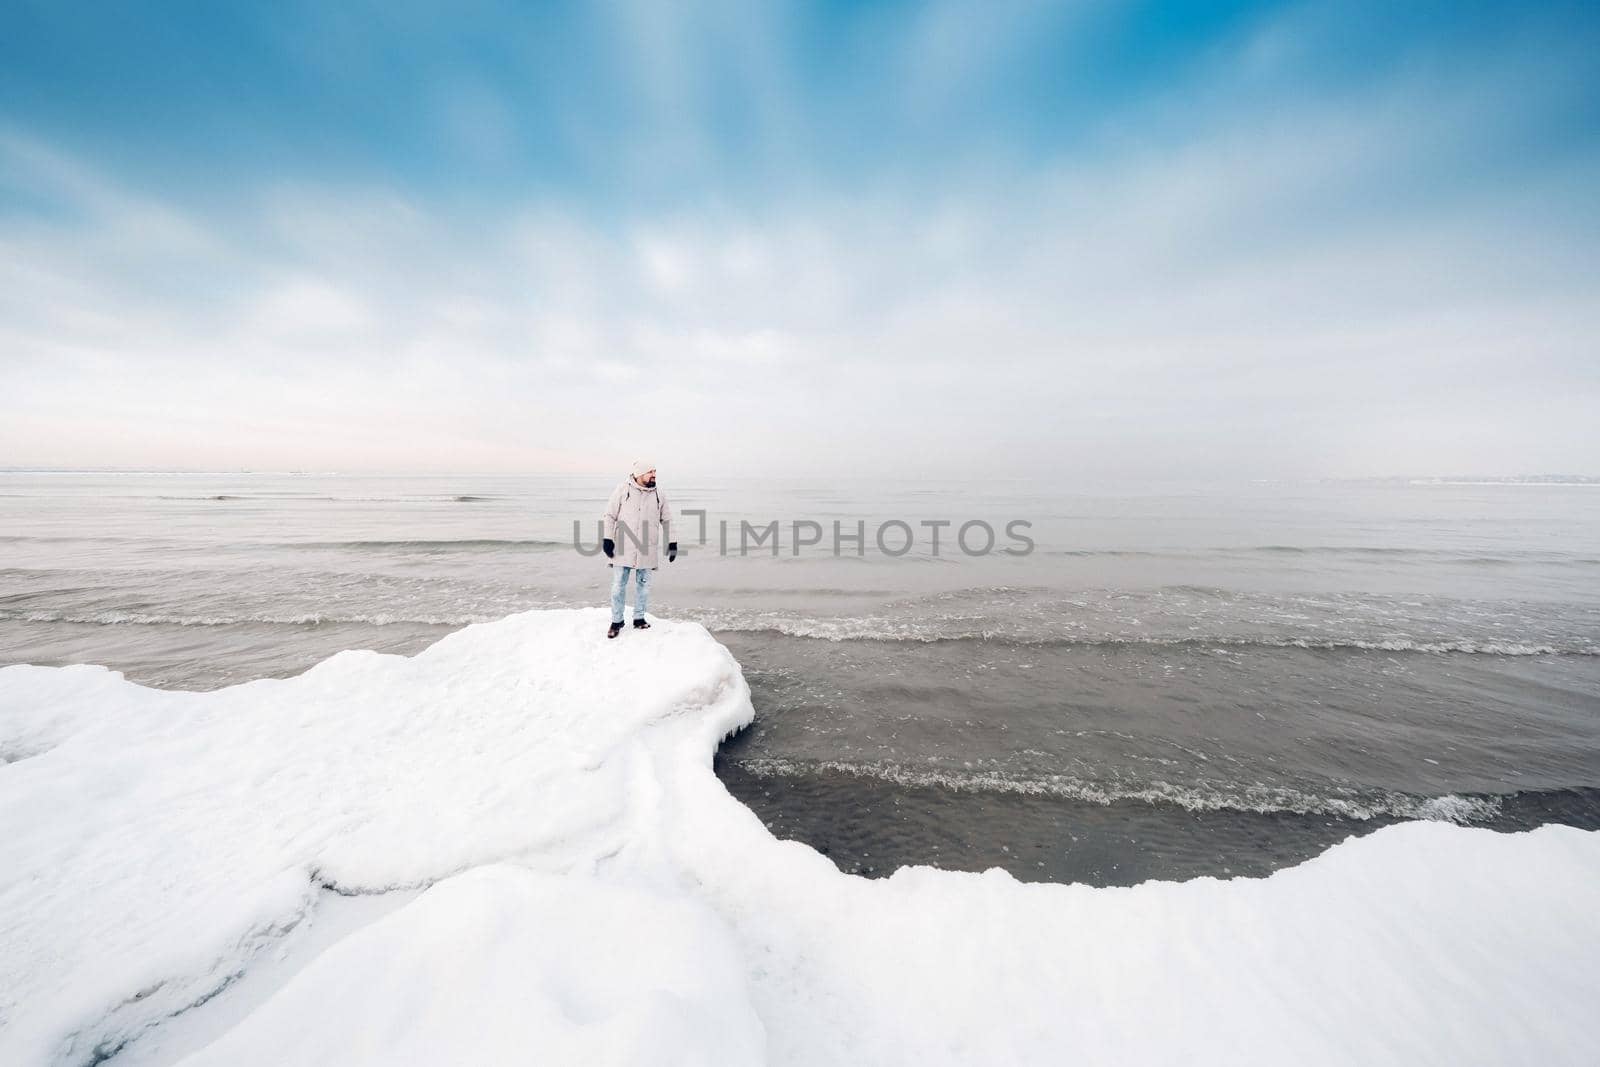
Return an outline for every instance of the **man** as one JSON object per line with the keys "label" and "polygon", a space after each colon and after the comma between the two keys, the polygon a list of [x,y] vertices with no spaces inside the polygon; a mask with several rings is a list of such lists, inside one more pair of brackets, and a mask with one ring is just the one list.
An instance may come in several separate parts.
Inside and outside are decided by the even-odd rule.
{"label": "man", "polygon": [[630,574],[635,577],[636,585],[633,626],[641,630],[651,628],[645,617],[652,571],[659,566],[658,546],[665,543],[668,562],[676,561],[677,543],[669,539],[673,512],[664,497],[656,488],[656,471],[654,465],[642,460],[634,463],[631,476],[617,487],[610,496],[604,517],[603,550],[613,570],[611,589],[611,621],[607,637],[615,638],[623,627],[626,592]]}

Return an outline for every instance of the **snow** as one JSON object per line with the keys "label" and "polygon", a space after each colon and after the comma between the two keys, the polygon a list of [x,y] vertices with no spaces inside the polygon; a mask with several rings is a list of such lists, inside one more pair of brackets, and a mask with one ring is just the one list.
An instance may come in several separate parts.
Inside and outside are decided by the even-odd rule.
{"label": "snow", "polygon": [[[911,867],[877,882],[845,875],[806,845],[775,840],[710,772],[716,742],[753,716],[736,661],[698,625],[667,620],[607,642],[603,610],[532,612],[459,630],[413,658],[345,651],[300,676],[196,694],[143,689],[100,667],[0,669],[0,867],[0,1063],[78,1065],[112,1053],[138,1063],[235,1064],[500,1062],[738,1064],[1089,1062],[1093,1063],[1600,1063],[1600,834],[1553,826],[1512,836],[1433,822],[1391,826],[1270,877],[1101,889]],[[337,892],[399,902],[308,938]]]}
{"label": "snow", "polygon": [[[547,875],[509,864],[489,864],[443,880],[411,904],[336,944],[275,998],[210,1047],[182,1061],[187,1067],[251,1063],[269,1049],[272,1064],[371,1063],[519,1063],[535,1051],[545,1063],[594,1065],[653,1063],[733,1064],[758,1062],[763,1054],[764,1031],[749,998],[740,952],[727,926],[703,903],[683,894],[622,887],[589,878]],[[338,1004],[336,1019],[324,1019],[329,1004]]]}

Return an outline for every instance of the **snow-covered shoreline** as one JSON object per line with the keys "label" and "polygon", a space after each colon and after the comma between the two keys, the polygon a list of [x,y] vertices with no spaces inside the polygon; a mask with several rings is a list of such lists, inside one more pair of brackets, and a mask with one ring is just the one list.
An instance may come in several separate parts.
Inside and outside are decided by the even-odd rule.
{"label": "snow-covered shoreline", "polygon": [[1590,1063],[1600,1060],[1600,834],[1554,826],[1512,836],[1436,823],[1390,826],[1267,879],[1144,884],[1130,889],[1019,883],[998,870],[979,875],[910,867],[878,882],[846,876],[806,845],[775,840],[710,772],[715,745],[754,714],[737,662],[698,625],[669,621],[607,643],[601,611],[534,611],[464,628],[411,658],[345,651],[300,676],[197,694],[146,689],[100,667],[0,669],[0,867],[0,1063],[74,1064],[149,1047],[166,1026],[266,962],[316,910],[324,892],[407,895],[325,944],[184,1063],[498,1062],[513,1055],[573,1063],[918,1063],[1081,1062]]}

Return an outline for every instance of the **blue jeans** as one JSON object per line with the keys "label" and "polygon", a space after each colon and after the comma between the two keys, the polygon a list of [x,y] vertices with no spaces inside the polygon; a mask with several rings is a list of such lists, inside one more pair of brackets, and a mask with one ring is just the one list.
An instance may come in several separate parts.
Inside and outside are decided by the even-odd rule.
{"label": "blue jeans", "polygon": [[633,568],[625,566],[614,566],[611,585],[611,619],[613,623],[622,623],[624,616],[625,599],[630,571],[635,574],[637,587],[635,596],[634,619],[643,619],[647,610],[651,572],[650,568]]}

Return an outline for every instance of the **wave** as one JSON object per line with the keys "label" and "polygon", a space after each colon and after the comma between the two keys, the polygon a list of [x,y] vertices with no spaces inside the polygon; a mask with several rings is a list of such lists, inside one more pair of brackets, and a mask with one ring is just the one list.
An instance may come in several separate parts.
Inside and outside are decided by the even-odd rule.
{"label": "wave", "polygon": [[841,774],[885,782],[902,787],[1054,797],[1106,805],[1128,801],[1177,806],[1192,812],[1236,811],[1263,814],[1325,815],[1361,821],[1377,819],[1416,819],[1467,824],[1489,821],[1500,814],[1503,800],[1500,796],[1451,794],[1433,797],[1386,791],[1321,794],[1289,788],[1255,785],[1232,787],[1211,783],[1201,786],[1184,786],[1162,781],[1138,784],[1096,782],[1067,775],[1020,775],[997,771],[914,768],[888,762],[866,762],[755,757],[730,763],[761,778],[807,777],[822,774]]}
{"label": "wave", "polygon": [[696,619],[713,632],[751,633],[841,642],[923,643],[989,643],[1034,648],[1159,648],[1225,652],[1254,649],[1297,649],[1334,652],[1344,651],[1513,656],[1571,655],[1578,656],[1600,656],[1600,646],[1569,645],[1498,640],[1383,638],[1385,639],[1220,636],[1211,638],[1027,635],[989,629],[967,633],[941,633],[917,624],[898,624],[872,619],[795,620],[742,622],[703,617]]}
{"label": "wave", "polygon": [[1179,550],[1159,551],[1153,550],[1105,549],[1042,549],[1039,554],[1050,556],[1091,558],[1100,557],[1151,558],[1181,558],[1204,553],[1208,550],[1192,550],[1187,552]]}
{"label": "wave", "polygon": [[1424,556],[1447,555],[1436,551],[1403,547],[1377,546],[1308,546],[1273,544],[1269,545],[1217,549],[1223,552],[1300,555],[1305,554],[1359,555],[1366,556]]}
{"label": "wave", "polygon": [[809,586],[697,586],[688,588],[686,592],[701,594],[708,597],[717,596],[761,598],[786,597],[841,598],[887,598],[902,595],[904,590],[886,588]]}
{"label": "wave", "polygon": [[310,495],[291,492],[257,492],[253,493],[225,494],[157,495],[152,496],[134,495],[117,496],[113,498],[139,501],[153,499],[167,501],[181,501],[194,502],[255,500],[268,503],[293,503],[305,501],[333,501],[343,499],[359,499]]}
{"label": "wave", "polygon": [[48,544],[90,542],[97,543],[157,543],[157,538],[93,535],[52,536],[46,535],[0,535],[0,543],[33,543]]}
{"label": "wave", "polygon": [[219,549],[277,548],[293,550],[416,551],[477,551],[511,549],[555,549],[572,547],[568,540],[528,538],[520,539],[372,539],[268,542],[248,541],[213,543],[181,541],[160,538],[93,535],[68,536],[20,535],[0,535],[0,543],[33,543],[46,544],[91,543],[123,544],[212,550]]}
{"label": "wave", "polygon": [[[187,496],[159,495],[154,499],[173,501],[235,501],[249,499],[253,496],[229,494],[213,494],[215,495]],[[263,499],[276,499],[267,497],[259,497]]]}
{"label": "wave", "polygon": [[1523,790],[1503,797],[1503,812],[1495,828],[1511,830],[1524,830],[1551,823],[1558,823],[1586,829],[1600,829],[1600,786],[1575,786],[1565,788],[1538,790]]}
{"label": "wave", "polygon": [[570,542],[561,540],[535,539],[498,539],[478,538],[453,540],[446,539],[434,540],[416,539],[277,542],[274,547],[313,550],[432,551],[437,552],[494,550],[528,548],[552,549],[570,547]]}
{"label": "wave", "polygon": [[1529,564],[1594,565],[1600,561],[1589,557],[1576,557],[1560,552],[1519,552],[1503,555],[1488,555],[1408,547],[1268,544],[1253,546],[1225,546],[1158,549],[1042,549],[1041,554],[1054,557],[1097,558],[1192,559],[1212,556],[1320,557],[1325,556],[1437,562],[1472,566]]}
{"label": "wave", "polygon": [[[376,496],[348,495],[321,495],[290,491],[261,491],[233,494],[194,494],[116,495],[110,499],[204,502],[211,501],[253,500],[277,504],[312,502],[390,503],[407,504],[437,502],[478,502],[504,499],[498,496],[471,494],[423,494]],[[0,494],[0,495],[27,496],[31,494]]]}
{"label": "wave", "polygon": [[472,613],[449,615],[396,615],[382,612],[339,615],[322,613],[227,615],[190,615],[127,611],[105,611],[84,613],[0,611],[0,621],[119,626],[223,627],[247,625],[310,626],[333,625],[369,625],[373,626],[418,625],[459,627],[477,623],[493,622],[505,617],[506,612]]}

